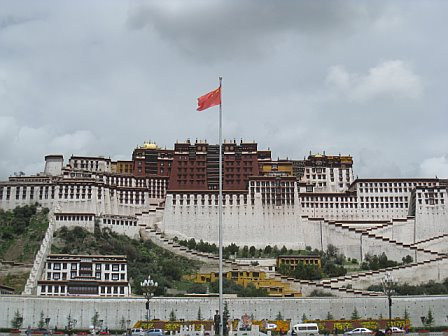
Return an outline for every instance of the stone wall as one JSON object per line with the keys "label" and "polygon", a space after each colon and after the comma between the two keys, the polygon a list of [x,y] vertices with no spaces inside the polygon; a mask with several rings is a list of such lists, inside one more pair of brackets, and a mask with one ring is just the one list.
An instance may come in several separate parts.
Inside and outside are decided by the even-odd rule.
{"label": "stone wall", "polygon": [[[111,329],[119,328],[121,319],[130,320],[132,325],[138,320],[145,319],[145,298],[103,298],[99,299],[85,298],[43,298],[27,296],[1,296],[0,315],[0,327],[9,327],[17,309],[24,318],[24,327],[31,326],[37,326],[41,312],[51,319],[49,324],[52,329],[55,325],[60,329],[65,327],[68,315],[77,320],[76,328],[88,328],[91,324],[91,320],[96,310],[99,314],[99,319],[104,320],[104,325]],[[267,318],[272,320],[280,311],[285,319],[291,319],[292,324],[301,321],[303,315],[311,319],[325,319],[329,311],[337,319],[349,319],[355,308],[361,318],[378,318],[381,314],[383,318],[388,316],[388,305],[386,297],[371,297],[361,298],[351,297],[337,298],[325,297],[323,298],[225,298],[231,317],[239,318],[246,313],[257,319]],[[203,319],[211,319],[219,304],[217,298],[166,298],[153,298],[150,304],[151,316],[159,319],[168,320],[172,310],[178,319],[196,319],[200,307]],[[404,297],[393,297],[392,317],[403,317],[406,310],[410,317],[412,326],[421,326],[421,316],[426,316],[430,308],[435,320],[434,325],[447,325],[448,296],[441,296],[421,297],[408,296]]]}

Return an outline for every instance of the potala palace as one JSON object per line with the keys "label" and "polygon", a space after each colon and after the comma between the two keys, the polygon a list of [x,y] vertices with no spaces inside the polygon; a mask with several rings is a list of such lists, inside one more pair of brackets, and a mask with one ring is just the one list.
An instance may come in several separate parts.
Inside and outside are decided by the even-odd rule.
{"label": "potala palace", "polygon": [[[261,247],[276,245],[294,249],[310,247],[325,250],[330,243],[348,257],[362,261],[366,254],[380,254],[384,251],[389,259],[400,261],[409,254],[415,261],[408,265],[395,267],[388,270],[401,281],[415,284],[431,280],[440,281],[448,277],[448,180],[435,178],[403,178],[361,179],[354,177],[352,156],[312,154],[302,160],[280,159],[273,161],[270,150],[260,150],[255,142],[224,141],[223,146],[223,243]],[[50,209],[50,225],[24,293],[33,294],[51,244],[52,232],[63,226],[81,226],[93,231],[95,222],[132,237],[147,234],[173,248],[172,238],[201,240],[212,243],[218,243],[218,222],[219,146],[196,140],[194,141],[176,142],[173,149],[162,149],[154,143],[149,142],[135,148],[129,161],[116,161],[103,157],[71,156],[66,163],[62,155],[46,155],[43,173],[10,177],[8,181],[0,182],[0,208],[5,209],[36,202]],[[344,296],[365,295],[364,289],[373,283],[380,283],[385,271],[380,270],[315,282],[297,280],[292,283],[305,294],[315,288],[330,290]]]}

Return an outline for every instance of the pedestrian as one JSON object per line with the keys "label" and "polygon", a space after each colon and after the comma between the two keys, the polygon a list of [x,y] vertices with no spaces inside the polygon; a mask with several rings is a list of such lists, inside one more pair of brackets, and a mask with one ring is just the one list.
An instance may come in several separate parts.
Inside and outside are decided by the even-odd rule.
{"label": "pedestrian", "polygon": [[337,336],[338,334],[338,329],[335,325],[334,330],[334,336]]}
{"label": "pedestrian", "polygon": [[389,326],[385,331],[385,335],[388,336],[392,336],[392,330]]}
{"label": "pedestrian", "polygon": [[376,336],[384,336],[384,333],[379,329],[377,329],[375,335]]}
{"label": "pedestrian", "polygon": [[214,316],[214,331],[215,335],[219,335],[220,323],[220,315],[218,310],[216,310],[216,314]]}

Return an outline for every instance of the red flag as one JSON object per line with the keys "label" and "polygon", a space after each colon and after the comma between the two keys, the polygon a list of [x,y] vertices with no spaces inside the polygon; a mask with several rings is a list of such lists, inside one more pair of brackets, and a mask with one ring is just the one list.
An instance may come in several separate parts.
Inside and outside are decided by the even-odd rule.
{"label": "red flag", "polygon": [[218,88],[198,98],[198,106],[197,111],[201,111],[211,107],[213,106],[220,105],[221,103],[221,87]]}

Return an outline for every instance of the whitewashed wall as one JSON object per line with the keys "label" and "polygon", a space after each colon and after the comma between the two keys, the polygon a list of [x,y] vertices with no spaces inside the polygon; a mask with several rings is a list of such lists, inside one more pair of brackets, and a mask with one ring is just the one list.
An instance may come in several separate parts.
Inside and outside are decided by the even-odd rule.
{"label": "whitewashed wall", "polygon": [[[50,328],[56,326],[60,329],[66,325],[68,315],[77,320],[76,328],[88,328],[91,324],[91,319],[96,310],[107,328],[119,328],[119,322],[122,318],[131,320],[131,326],[138,320],[145,319],[145,298],[104,298],[100,299],[60,298],[44,298],[21,296],[1,296],[0,315],[0,327],[9,327],[17,309],[24,318],[24,326],[37,326],[42,311],[45,317],[50,317]],[[239,318],[245,313],[253,315],[255,319],[273,319],[280,311],[285,319],[291,319],[292,324],[301,321],[303,314],[312,319],[325,319],[329,311],[337,319],[344,318],[348,320],[356,307],[361,318],[375,318],[388,316],[388,305],[386,297],[375,297],[357,298],[351,297],[339,298],[319,298],[284,299],[274,298],[232,298],[226,299],[231,317]],[[178,319],[182,318],[186,320],[197,318],[199,308],[204,319],[210,319],[218,307],[218,298],[153,298],[150,305],[151,317],[168,320],[172,310]],[[410,314],[411,326],[421,326],[420,316],[426,316],[430,308],[435,320],[434,325],[447,325],[448,296],[439,296],[423,297],[408,296],[404,297],[393,297],[392,317],[403,317],[405,310]]]}

